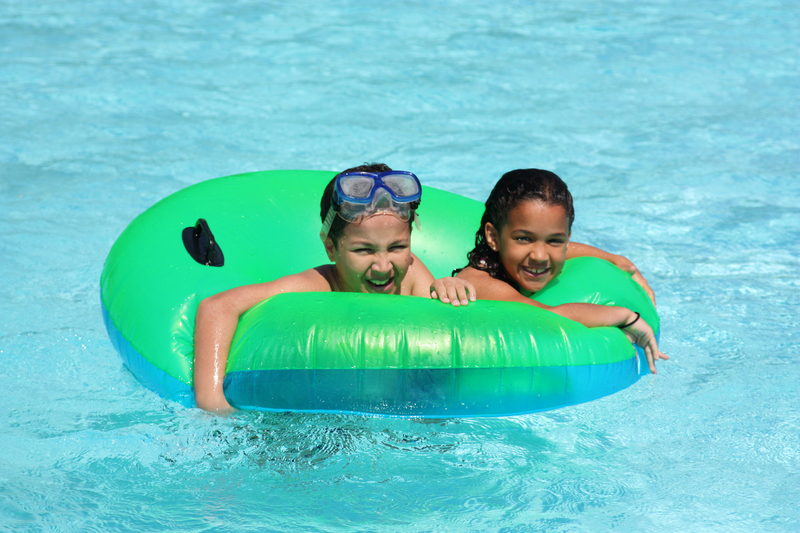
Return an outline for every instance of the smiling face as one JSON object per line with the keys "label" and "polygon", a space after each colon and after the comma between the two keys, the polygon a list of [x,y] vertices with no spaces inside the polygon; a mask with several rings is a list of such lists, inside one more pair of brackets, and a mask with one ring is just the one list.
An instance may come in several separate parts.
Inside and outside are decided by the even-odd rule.
{"label": "smiling face", "polygon": [[389,214],[378,214],[358,224],[348,224],[334,246],[330,238],[326,239],[325,246],[329,259],[334,262],[341,291],[371,293],[400,294],[402,282],[411,263],[410,239],[411,230],[408,221],[404,222]]}
{"label": "smiling face", "polygon": [[527,296],[540,290],[561,272],[565,261],[569,235],[569,221],[565,209],[561,206],[547,204],[538,200],[525,200],[510,211],[507,222],[499,231],[490,223],[486,223],[485,229],[487,242],[491,248],[499,253],[501,262],[509,276],[518,284],[520,291]]}

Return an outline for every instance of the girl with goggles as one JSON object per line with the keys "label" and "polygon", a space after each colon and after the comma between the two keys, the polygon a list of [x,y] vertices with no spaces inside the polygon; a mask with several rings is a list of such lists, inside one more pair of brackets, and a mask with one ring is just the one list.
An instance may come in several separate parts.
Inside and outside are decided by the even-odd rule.
{"label": "girl with goggles", "polygon": [[327,255],[333,264],[327,264],[268,282],[234,288],[205,299],[197,307],[195,331],[194,387],[198,407],[221,414],[232,410],[223,393],[223,384],[230,347],[240,316],[256,304],[281,292],[357,292],[419,296],[459,306],[475,300],[475,289],[469,281],[449,277],[436,280],[421,260],[412,253],[410,248],[411,224],[421,197],[421,187],[418,178],[411,173],[393,171],[385,165],[377,164],[354,168],[340,174],[327,185],[321,201],[322,239]]}

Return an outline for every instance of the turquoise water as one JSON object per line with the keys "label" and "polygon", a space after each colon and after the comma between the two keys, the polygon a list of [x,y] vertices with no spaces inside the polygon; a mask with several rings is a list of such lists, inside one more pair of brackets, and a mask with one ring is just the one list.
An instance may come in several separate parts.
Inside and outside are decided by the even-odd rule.
{"label": "turquoise water", "polygon": [[[521,2],[291,2],[26,2],[7,0],[0,5],[0,291],[0,530],[19,531],[743,531],[796,531],[800,526],[800,365],[798,306],[800,299],[800,9],[793,1],[563,2],[552,6]],[[192,183],[222,175],[279,168],[340,169],[370,159],[414,171],[425,183],[483,200],[500,174],[515,167],[552,169],[568,182],[577,200],[574,238],[633,258],[656,291],[663,328],[662,347],[672,358],[629,389],[598,401],[535,415],[435,422],[344,416],[241,413],[223,420],[164,401],[138,384],[113,351],[101,320],[98,279],[108,249],[133,217],[161,198]]]}

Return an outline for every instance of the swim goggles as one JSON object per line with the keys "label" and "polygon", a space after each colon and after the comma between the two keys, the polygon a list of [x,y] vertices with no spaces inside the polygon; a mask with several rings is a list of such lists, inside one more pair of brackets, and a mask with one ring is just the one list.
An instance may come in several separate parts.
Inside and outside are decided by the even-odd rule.
{"label": "swim goggles", "polygon": [[336,214],[350,223],[359,223],[377,214],[385,213],[393,215],[405,222],[413,217],[416,219],[415,211],[421,200],[421,186],[419,180],[413,173],[401,171],[389,171],[378,174],[365,172],[353,172],[340,174],[336,179],[331,201],[332,205],[322,226],[320,238],[324,241],[327,237]]}

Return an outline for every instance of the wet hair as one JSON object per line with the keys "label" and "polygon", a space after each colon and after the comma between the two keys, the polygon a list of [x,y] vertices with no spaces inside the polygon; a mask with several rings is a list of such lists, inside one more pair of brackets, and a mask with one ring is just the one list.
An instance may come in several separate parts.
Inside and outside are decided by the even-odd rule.
{"label": "wet hair", "polygon": [[[335,181],[338,176],[350,172],[360,172],[379,173],[393,171],[388,165],[381,163],[365,163],[365,164],[345,170],[336,175],[328,184],[325,189],[321,198],[320,205],[321,220],[324,223],[331,205]],[[332,240],[335,247],[338,241],[349,222],[339,216],[335,216],[331,225],[328,235]],[[412,220],[409,220],[409,227],[412,227]]]}
{"label": "wet hair", "polygon": [[504,280],[515,286],[505,271],[499,253],[489,248],[485,232],[486,224],[490,222],[499,233],[506,224],[512,210],[524,201],[536,200],[548,205],[564,207],[568,220],[568,231],[570,231],[574,220],[573,200],[566,184],[555,174],[546,170],[532,169],[518,169],[504,174],[496,184],[485,204],[485,210],[475,240],[475,247],[467,255],[469,266],[488,273],[494,278]]}

